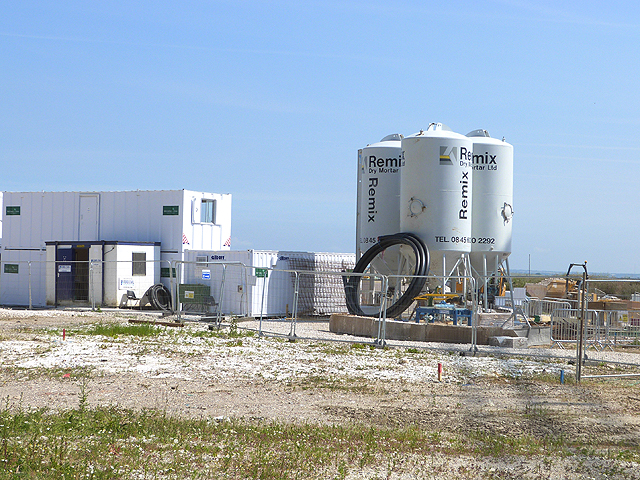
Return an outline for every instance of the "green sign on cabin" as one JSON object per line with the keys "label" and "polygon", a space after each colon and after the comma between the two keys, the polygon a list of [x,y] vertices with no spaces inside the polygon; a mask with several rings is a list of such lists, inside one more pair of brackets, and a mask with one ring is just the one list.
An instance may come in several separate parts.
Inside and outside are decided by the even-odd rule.
{"label": "green sign on cabin", "polygon": [[18,274],[19,272],[19,265],[17,264],[5,264],[4,267],[4,273],[8,274],[12,273],[14,274]]}
{"label": "green sign on cabin", "polygon": [[171,269],[167,267],[161,267],[160,272],[161,277],[164,278],[169,278],[170,276],[170,272],[172,273],[173,278],[176,278],[176,270],[175,268]]}
{"label": "green sign on cabin", "polygon": [[14,215],[20,215],[20,206],[6,206],[6,214],[7,216]]}
{"label": "green sign on cabin", "polygon": [[255,268],[255,276],[259,278],[264,278],[268,277],[268,270],[264,268]]}
{"label": "green sign on cabin", "polygon": [[175,215],[175,216],[179,215],[179,206],[177,205],[174,205],[170,206],[163,206],[163,215]]}

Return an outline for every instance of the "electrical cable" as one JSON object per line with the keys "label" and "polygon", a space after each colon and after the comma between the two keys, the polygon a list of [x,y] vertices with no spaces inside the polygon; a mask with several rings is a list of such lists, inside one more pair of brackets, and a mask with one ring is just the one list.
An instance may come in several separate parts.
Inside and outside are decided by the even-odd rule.
{"label": "electrical cable", "polygon": [[[428,248],[418,236],[410,233],[397,233],[399,234],[380,236],[377,243],[367,250],[357,263],[353,271],[354,274],[360,274],[364,273],[376,257],[390,247],[397,245],[407,245],[412,248],[416,259],[415,271],[411,274],[412,278],[408,288],[395,302],[386,308],[386,318],[396,318],[410,306],[414,299],[421,291],[426,281],[426,277],[429,272],[430,258]],[[353,315],[376,317],[380,315],[381,310],[371,313],[365,313],[360,306],[360,284],[362,279],[361,275],[352,275],[345,282],[345,288],[346,302],[349,313]]]}

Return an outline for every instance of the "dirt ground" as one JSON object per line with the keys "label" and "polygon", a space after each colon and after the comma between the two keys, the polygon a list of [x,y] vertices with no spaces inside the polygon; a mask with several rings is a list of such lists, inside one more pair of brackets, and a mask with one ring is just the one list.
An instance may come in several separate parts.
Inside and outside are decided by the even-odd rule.
{"label": "dirt ground", "polygon": [[[315,375],[294,375],[282,380],[263,373],[248,375],[237,365],[240,361],[256,361],[249,353],[226,348],[221,357],[196,356],[189,359],[179,358],[180,369],[122,369],[115,371],[104,370],[88,379],[76,373],[64,374],[67,364],[62,360],[47,367],[58,373],[41,375],[38,368],[20,367],[21,363],[34,356],[42,357],[62,346],[59,331],[94,322],[128,322],[127,317],[78,313],[59,314],[50,316],[2,311],[0,315],[0,397],[11,405],[27,407],[76,408],[83,397],[89,405],[118,405],[128,408],[161,408],[172,414],[183,416],[233,417],[290,422],[340,423],[353,421],[382,427],[417,425],[429,431],[466,435],[480,430],[512,437],[527,435],[535,437],[551,436],[583,440],[592,446],[596,438],[606,439],[606,444],[624,445],[637,451],[640,444],[640,377],[603,381],[583,381],[580,385],[491,374],[469,374],[469,368],[446,363],[453,355],[433,357],[445,363],[447,381],[438,382],[432,374],[416,380],[368,377],[364,366],[362,376],[348,378],[349,386],[316,380],[326,368],[327,355],[321,355],[322,360],[310,360],[297,351],[291,361],[314,363]],[[619,468],[619,476],[607,477],[598,467],[583,476],[570,476],[572,465],[568,463],[547,478],[640,478],[637,464],[624,461]],[[299,348],[300,341],[294,344],[264,339],[260,347],[265,351]],[[398,370],[410,366],[401,354],[389,353],[381,361],[392,361]],[[280,371],[284,368],[281,357],[271,359],[267,357],[262,368]],[[151,362],[150,353],[137,354],[135,368]],[[116,360],[106,352],[103,358],[91,360],[107,366]],[[76,338],[77,355],[82,356],[84,339]],[[55,328],[59,336],[52,340],[42,332]],[[194,371],[195,362],[206,362],[208,370]],[[551,371],[559,365],[544,365]]]}

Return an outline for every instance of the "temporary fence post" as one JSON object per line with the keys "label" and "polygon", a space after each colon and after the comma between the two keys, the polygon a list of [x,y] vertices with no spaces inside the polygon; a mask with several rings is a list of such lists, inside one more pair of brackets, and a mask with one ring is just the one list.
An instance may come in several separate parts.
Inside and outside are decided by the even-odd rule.
{"label": "temporary fence post", "polygon": [[[483,275],[482,279],[483,283],[483,293],[484,291],[483,299],[483,303],[484,311],[488,311],[488,282],[487,263],[487,259],[486,254],[483,254]],[[497,278],[497,271],[496,276]]]}
{"label": "temporary fence post", "polygon": [[[382,313],[383,311],[382,324],[382,329],[381,346],[386,346],[386,330],[387,310],[388,298],[386,294],[384,296]],[[388,277],[385,277],[384,282],[385,290],[383,291],[387,292],[389,287],[389,281]]]}
{"label": "temporary fence post", "polygon": [[388,280],[387,276],[381,276],[382,283],[381,298],[379,318],[378,332],[378,336],[376,342],[378,345],[383,346],[386,344],[386,313],[387,297],[386,293],[388,288]]}
{"label": "temporary fence post", "polygon": [[582,316],[582,312],[583,311],[579,310],[579,320],[578,337],[576,353],[576,382],[579,383],[581,378],[582,354],[583,345],[584,337],[584,319]]}
{"label": "temporary fence post", "polygon": [[573,266],[579,266],[583,268],[582,281],[581,288],[579,294],[580,305],[579,306],[579,328],[576,352],[576,382],[579,383],[581,378],[581,373],[583,361],[585,319],[587,311],[586,292],[588,277],[586,262],[582,264],[570,264],[569,268],[566,275],[567,283],[568,281],[570,272]]}
{"label": "temporary fence post", "polygon": [[89,262],[89,291],[91,303],[91,311],[95,311],[94,287],[93,276],[93,262]]}
{"label": "temporary fence post", "polygon": [[29,310],[33,309],[32,308],[32,285],[31,266],[31,261],[29,261],[28,264],[28,268],[29,276],[28,274],[29,279],[28,283],[29,297]]}
{"label": "temporary fence post", "polygon": [[294,287],[294,296],[293,300],[292,313],[291,326],[289,334],[290,337],[295,337],[296,335],[297,312],[299,289],[299,272],[294,271],[295,276]]}
{"label": "temporary fence post", "polygon": [[174,286],[171,272],[171,265],[169,260],[163,260],[159,259],[158,263],[160,274],[160,281],[162,284],[162,278],[164,278],[162,272],[163,267],[162,266],[165,262],[169,265],[168,268],[169,281],[170,303],[171,312],[174,313],[175,309],[174,308],[174,299],[173,290]]}
{"label": "temporary fence post", "polygon": [[263,318],[264,302],[266,286],[266,277],[268,270],[269,269],[265,269],[266,272],[262,278],[263,285],[262,292],[261,308],[260,312],[259,331],[259,336],[262,336],[262,322]]}
{"label": "temporary fence post", "polygon": [[382,284],[380,302],[380,309],[378,319],[378,330],[377,337],[375,343],[378,344],[380,343],[381,335],[382,324],[383,310],[384,309],[383,305],[387,295],[382,293],[386,291],[384,285],[384,281],[382,278]]}
{"label": "temporary fence post", "polygon": [[[471,301],[472,299],[471,312],[471,318],[470,316],[472,340],[471,351],[476,352],[478,351],[477,342],[477,334],[478,312],[478,306],[477,291],[474,276],[470,276],[469,280],[472,290]],[[487,291],[486,288],[486,282],[485,285],[485,292]],[[488,297],[485,293],[484,298]]]}
{"label": "temporary fence post", "polygon": [[587,302],[586,293],[587,285],[586,266],[585,268],[585,272],[583,272],[583,287],[581,293],[581,316],[580,314],[581,321],[580,344],[580,377],[581,375],[582,365],[584,362],[584,358],[585,342],[584,338],[585,334],[585,323],[587,312]]}
{"label": "temporary fence post", "polygon": [[174,268],[171,260],[165,260],[169,266],[169,276],[170,290],[172,294],[171,302],[172,306],[172,310],[175,314],[176,310],[177,289],[174,278]]}
{"label": "temporary fence post", "polygon": [[170,273],[171,278],[173,278],[174,272],[175,267],[175,276],[176,280],[175,281],[176,285],[175,296],[175,304],[174,309],[176,313],[176,321],[180,323],[181,315],[179,292],[180,278],[177,276],[179,275],[178,270],[178,261],[172,259]]}
{"label": "temporary fence post", "polygon": [[219,292],[218,305],[216,316],[216,325],[218,328],[221,326],[222,318],[222,304],[224,293],[225,288],[226,274],[227,264],[222,264],[223,269],[220,288]]}
{"label": "temporary fence post", "polygon": [[[242,264],[240,266],[242,273],[242,281],[243,293],[241,297],[242,299],[242,313],[245,317],[249,317],[253,314],[251,306],[252,305],[252,301],[250,301],[249,288],[249,273],[246,265]],[[252,300],[252,294],[250,299]]]}

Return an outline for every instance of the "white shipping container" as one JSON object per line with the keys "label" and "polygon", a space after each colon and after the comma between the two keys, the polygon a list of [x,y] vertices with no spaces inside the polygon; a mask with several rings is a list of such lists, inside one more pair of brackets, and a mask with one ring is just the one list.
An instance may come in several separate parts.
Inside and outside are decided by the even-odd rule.
{"label": "white shipping container", "polygon": [[163,252],[180,253],[187,249],[207,249],[224,250],[230,238],[231,216],[231,195],[181,190],[161,191],[79,192],[4,192],[3,229],[5,236],[3,245],[12,248],[44,248],[47,241],[128,241],[161,242]]}

